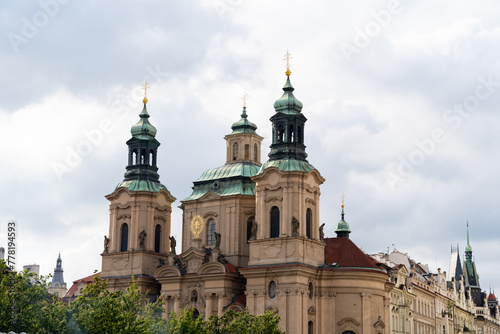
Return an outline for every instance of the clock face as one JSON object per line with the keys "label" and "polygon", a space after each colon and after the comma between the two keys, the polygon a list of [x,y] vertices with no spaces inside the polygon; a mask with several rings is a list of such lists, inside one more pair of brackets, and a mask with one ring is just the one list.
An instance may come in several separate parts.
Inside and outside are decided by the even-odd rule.
{"label": "clock face", "polygon": [[197,215],[192,218],[191,225],[190,224],[191,231],[196,239],[198,239],[203,229],[203,218],[199,215]]}

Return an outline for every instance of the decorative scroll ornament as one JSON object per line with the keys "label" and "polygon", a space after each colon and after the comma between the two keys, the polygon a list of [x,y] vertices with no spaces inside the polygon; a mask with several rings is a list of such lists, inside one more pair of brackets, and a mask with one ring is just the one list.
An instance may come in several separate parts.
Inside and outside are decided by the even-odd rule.
{"label": "decorative scroll ornament", "polygon": [[199,215],[195,215],[197,216],[194,216],[191,222],[190,228],[192,233],[193,233],[195,239],[198,239],[203,229],[203,218]]}

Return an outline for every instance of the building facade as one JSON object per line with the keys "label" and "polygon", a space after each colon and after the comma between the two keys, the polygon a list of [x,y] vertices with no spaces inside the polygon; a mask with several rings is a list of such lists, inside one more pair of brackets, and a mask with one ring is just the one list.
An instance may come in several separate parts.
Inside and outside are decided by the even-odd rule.
{"label": "building facade", "polygon": [[252,313],[259,314],[271,309],[281,317],[280,327],[288,333],[389,333],[390,280],[387,270],[361,251],[349,238],[350,228],[344,217],[344,204],[335,237],[327,238],[320,223],[320,187],[325,181],[318,170],[308,162],[305,143],[305,116],[302,112],[303,105],[293,94],[294,90],[288,69],[283,94],[274,104],[275,111],[270,119],[272,127],[272,142],[268,161],[261,162],[261,137],[256,132],[257,126],[249,121],[245,104],[240,119],[231,126],[232,132],[225,136],[226,161],[223,166],[206,170],[194,184],[192,194],[181,201],[182,217],[182,249],[177,251],[177,242],[170,234],[170,220],[171,204],[176,200],[159,180],[156,159],[160,143],[155,139],[156,129],[150,124],[146,96],[139,122],[131,128],[132,138],[127,142],[129,159],[124,179],[107,198],[110,202],[109,235],[105,236],[102,257],[102,277],[108,280],[110,290],[123,289],[137,276],[141,291],[151,297],[161,296],[165,302],[165,316],[186,308],[206,317],[229,309],[242,310],[246,307]]}

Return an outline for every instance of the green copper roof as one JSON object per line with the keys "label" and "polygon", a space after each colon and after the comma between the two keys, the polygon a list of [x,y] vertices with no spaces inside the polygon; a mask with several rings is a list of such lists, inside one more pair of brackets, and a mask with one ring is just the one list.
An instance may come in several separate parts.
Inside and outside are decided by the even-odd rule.
{"label": "green copper roof", "polygon": [[243,107],[243,110],[241,115],[241,119],[238,121],[233,123],[231,127],[233,131],[232,133],[251,133],[256,134],[255,129],[256,131],[257,127],[254,123],[248,121],[248,117],[246,111],[246,107]]}
{"label": "green copper roof", "polygon": [[255,164],[246,162],[238,162],[236,163],[230,163],[220,167],[208,170],[201,175],[199,179],[194,182],[193,193],[182,201],[196,200],[208,192],[213,192],[220,196],[241,195],[255,195],[255,184],[250,178],[258,173],[259,166]]}
{"label": "green copper roof", "polygon": [[274,109],[275,107],[276,112],[281,112],[287,114],[296,114],[301,112],[303,105],[299,100],[294,97],[293,92],[294,88],[291,84],[289,75],[287,79],[285,86],[283,88],[284,93],[283,93],[282,97],[277,100],[274,104]]}
{"label": "green copper roof", "polygon": [[467,222],[467,244],[465,248],[465,252],[467,253],[468,252],[472,252],[472,247],[470,246],[469,239],[469,227]]}
{"label": "green copper roof", "polygon": [[341,221],[338,223],[337,228],[335,231],[335,232],[339,238],[340,237],[348,236],[351,232],[349,225],[344,219],[344,207],[342,203],[342,210],[341,217]]}
{"label": "green copper roof", "polygon": [[126,188],[130,191],[134,191],[135,192],[139,191],[158,192],[162,189],[167,189],[163,184],[146,179],[133,179],[135,180],[123,181],[117,185],[116,189],[121,188],[121,187]]}
{"label": "green copper roof", "polygon": [[156,128],[152,125],[150,123],[148,119],[150,116],[147,111],[146,104],[145,102],[142,112],[139,114],[140,118],[139,122],[131,127],[131,133],[133,137],[140,139],[147,139],[154,138],[157,132]]}
{"label": "green copper roof", "polygon": [[302,160],[292,159],[294,158],[287,158],[289,159],[270,160],[264,163],[259,170],[259,174],[267,168],[274,167],[278,168],[280,171],[289,172],[294,171],[309,172],[316,168],[306,161]]}

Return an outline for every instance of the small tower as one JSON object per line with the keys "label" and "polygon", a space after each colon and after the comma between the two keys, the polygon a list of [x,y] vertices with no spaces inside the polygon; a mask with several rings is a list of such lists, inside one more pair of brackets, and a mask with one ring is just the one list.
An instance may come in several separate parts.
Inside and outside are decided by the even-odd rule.
{"label": "small tower", "polygon": [[48,290],[49,293],[60,298],[61,298],[66,294],[67,288],[65,281],[64,283],[63,272],[61,255],[60,252],[56,262],[56,265],[51,283],[49,283]]}
{"label": "small tower", "polygon": [[337,235],[337,237],[349,237],[349,235],[351,232],[349,226],[349,225],[344,219],[345,214],[344,213],[344,206],[345,208],[344,201],[344,195],[342,195],[342,202],[341,206],[342,210],[341,215],[341,221],[338,223],[337,228],[335,232]]}
{"label": "small tower", "polygon": [[146,105],[148,101],[146,97],[147,83],[145,83],[145,96],[143,100],[144,105],[141,113],[139,122],[132,126],[131,131],[132,138],[126,142],[128,146],[128,163],[123,181],[119,183],[114,191],[105,197],[110,201],[110,210],[109,237],[104,236],[104,250],[102,254],[102,277],[108,280],[108,289],[113,290],[126,288],[131,281],[131,275],[140,279],[138,283],[141,293],[148,293],[152,298],[159,293],[159,284],[153,279],[153,274],[160,262],[168,257],[169,249],[169,241],[171,222],[171,204],[176,200],[159,180],[157,161],[157,151],[160,144],[155,137],[157,130],[149,121],[149,115]]}
{"label": "small tower", "polygon": [[273,131],[271,148],[268,161],[263,164],[258,173],[251,179],[255,182],[256,202],[256,236],[250,240],[250,255],[248,267],[239,269],[247,280],[247,307],[251,313],[259,314],[268,309],[278,310],[281,320],[280,326],[288,333],[303,333],[312,331],[312,322],[307,320],[308,312],[313,309],[314,298],[313,294],[317,276],[316,269],[324,264],[324,251],[325,247],[319,227],[319,208],[320,186],[324,181],[318,170],[307,162],[304,141],[304,129],[306,118],[301,112],[303,104],[293,95],[294,89],[290,81],[289,56],[287,51],[287,61],[286,82],[283,88],[283,95],[274,104],[275,113],[270,119]]}
{"label": "small tower", "polygon": [[[231,125],[232,132],[224,137],[226,141],[226,163],[222,166],[205,171],[194,183],[193,191],[191,195],[183,200],[181,207],[183,211],[183,230],[182,253],[193,247],[200,249],[204,247],[211,249],[216,247],[215,233],[220,234],[220,251],[224,254],[227,261],[236,266],[244,266],[248,265],[249,247],[248,240],[250,239],[252,226],[255,219],[255,185],[251,178],[258,173],[261,163],[261,142],[263,138],[256,133],[257,126],[248,120],[245,94],[243,98],[243,108],[240,119]],[[197,237],[192,233],[191,227],[194,217],[199,221],[201,230]]]}
{"label": "small tower", "polygon": [[465,287],[470,289],[472,299],[475,305],[479,307],[484,306],[484,301],[481,295],[481,290],[479,282],[479,277],[477,273],[476,267],[472,255],[472,248],[469,241],[469,225],[467,221],[467,244],[465,248],[465,260],[463,264],[463,270],[465,281]]}

